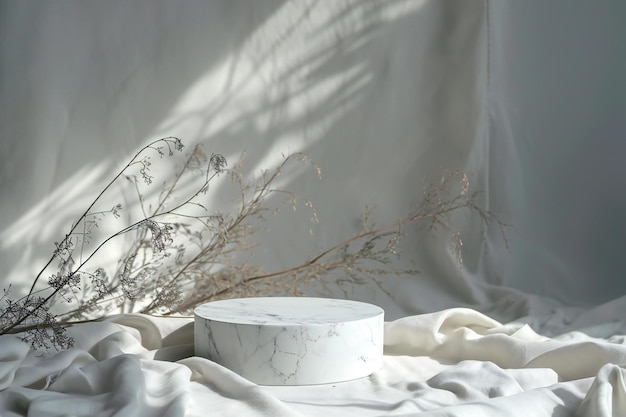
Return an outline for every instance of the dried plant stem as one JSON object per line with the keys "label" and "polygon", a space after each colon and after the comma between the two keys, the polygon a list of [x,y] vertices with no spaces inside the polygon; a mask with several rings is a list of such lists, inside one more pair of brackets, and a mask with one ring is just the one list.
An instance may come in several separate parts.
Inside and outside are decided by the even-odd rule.
{"label": "dried plant stem", "polygon": [[[100,199],[119,178],[124,174],[129,167],[137,162],[137,159],[145,150],[153,148],[158,142],[163,142],[169,145],[169,141],[180,141],[180,139],[173,137],[166,137],[153,141],[139,150],[134,156],[102,190],[73,225],[70,230],[65,236],[61,244],[67,243],[67,241],[74,232],[83,219],[87,217],[91,210]],[[58,254],[54,253],[49,260],[36,276],[31,286],[28,295],[32,294],[37,283],[45,271],[56,258]]]}
{"label": "dried plant stem", "polygon": [[[154,206],[143,195],[136,177],[126,177],[133,182],[142,216],[98,242],[90,253],[83,257],[86,241],[101,212],[92,212],[96,204],[120,177],[133,166],[138,166],[144,183],[151,184],[148,156],[142,156],[148,149],[164,155],[161,144],[165,144],[172,155],[172,148],[183,150],[179,138],[167,137],[150,143],[138,151],[96,197],[60,242],[50,259],[34,279],[26,296],[14,301],[8,298],[8,289],[0,299],[7,306],[0,311],[0,334],[24,332],[33,347],[47,347],[46,337],[58,348],[68,347],[73,342],[64,333],[68,325],[102,320],[111,310],[165,316],[185,314],[200,303],[232,296],[276,295],[280,291],[302,296],[301,285],[320,282],[326,290],[329,284],[318,279],[339,269],[346,273],[333,281],[332,285],[352,287],[367,282],[362,276],[367,276],[386,292],[377,276],[392,274],[416,274],[416,270],[400,270],[394,262],[395,246],[404,226],[420,222],[429,222],[431,229],[442,227],[450,232],[454,230],[447,222],[452,212],[467,209],[478,214],[484,227],[494,218],[503,236],[503,223],[475,204],[475,195],[468,195],[468,177],[458,172],[447,173],[438,183],[424,187],[422,202],[407,216],[383,226],[368,226],[367,214],[361,231],[317,253],[300,264],[269,273],[249,263],[253,247],[248,238],[258,230],[256,222],[265,220],[264,213],[277,213],[281,208],[268,205],[267,199],[274,194],[285,197],[283,204],[291,203],[295,210],[296,201],[303,201],[313,213],[312,222],[317,223],[317,215],[311,203],[299,195],[274,185],[288,162],[294,159],[313,165],[319,177],[321,171],[306,155],[299,153],[288,155],[273,171],[263,171],[260,178],[244,181],[242,171],[243,155],[233,169],[226,170],[226,159],[215,153],[208,157],[198,145],[156,197]],[[232,214],[208,214],[202,199],[207,193],[211,181],[226,171],[236,185],[237,202]],[[108,278],[102,267],[91,273],[85,270],[106,244],[134,230],[134,239],[119,261],[113,278]],[[177,189],[186,185],[186,174],[198,170],[202,176],[197,186],[177,201]],[[50,314],[49,307],[61,298],[76,303],[76,308],[57,315]],[[47,288],[34,289],[55,259],[59,259],[58,273],[50,275]],[[461,238],[453,232],[452,245],[461,266]],[[448,197],[448,184],[461,184],[461,191]],[[119,204],[110,211],[118,218]],[[78,294],[79,283],[84,281],[83,294]],[[203,214],[192,214],[200,207]],[[183,210],[192,207],[194,211]]]}
{"label": "dried plant stem", "polygon": [[[453,204],[444,203],[440,200],[441,207],[437,210],[423,210],[407,217],[402,218],[393,223],[360,232],[320,252],[309,260],[296,266],[291,267],[271,273],[261,274],[245,278],[241,281],[233,283],[213,293],[211,293],[199,298],[195,298],[189,303],[183,303],[177,308],[163,314],[164,316],[168,316],[188,310],[198,304],[216,299],[229,293],[237,286],[287,275],[312,268],[318,264],[321,259],[342,248],[346,247],[352,243],[373,236],[379,236],[394,229],[399,231],[402,226],[423,220],[430,220],[432,225],[442,225],[448,228],[448,224],[443,221],[442,218],[452,212],[465,208],[470,208],[478,212],[483,222],[487,222],[493,215],[481,209],[473,203],[473,198],[461,198]],[[505,224],[496,219],[501,232]],[[149,312],[149,309],[145,309],[144,312]],[[460,253],[458,257],[460,260]]]}
{"label": "dried plant stem", "polygon": [[[248,201],[245,194],[245,186],[242,178],[239,172],[231,172],[239,184],[240,196],[240,202],[237,215],[221,233],[227,236],[240,226],[251,214],[261,206],[263,201],[269,194],[283,192],[283,190],[273,189],[270,186],[280,174],[290,159],[304,156],[303,154],[297,153],[286,157],[280,165],[275,169],[271,175],[264,180],[260,188],[256,189],[252,197]],[[218,250],[218,246],[223,244],[219,239],[213,241],[182,266],[170,282],[175,283],[192,267],[201,261],[206,255]],[[139,312],[149,314],[157,307],[158,299],[154,299]],[[180,307],[165,313],[167,315],[174,314],[189,306]]]}
{"label": "dried plant stem", "polygon": [[[57,248],[48,261],[35,277],[27,294],[15,302],[11,301],[8,307],[3,309],[1,317],[3,325],[0,329],[0,335],[23,331],[24,327],[19,327],[26,321],[39,317],[41,310],[45,309],[45,315],[52,321],[43,326],[54,326],[58,324],[53,316],[49,314],[47,310],[49,302],[60,294],[73,280],[86,263],[108,242],[114,238],[129,231],[138,226],[139,222],[127,227],[105,239],[84,261],[80,262],[79,266],[57,282],[49,295],[39,298],[32,305],[31,301],[37,284],[45,272],[55,259],[59,258],[61,253],[70,246],[70,240],[80,224],[85,222],[92,209],[101,198],[132,165],[141,164],[144,177],[147,163],[138,159],[141,154],[148,149],[152,149],[163,155],[161,148],[156,144],[163,143],[168,147],[169,153],[173,154],[172,147],[180,151],[183,146],[181,140],[175,137],[166,137],[154,141],[141,148],[117,174],[106,185],[72,226],[61,242],[56,244]],[[17,315],[10,307],[20,305],[20,302],[23,306]],[[16,317],[12,320],[8,319],[8,315],[12,312]],[[68,258],[63,264],[67,264],[73,257],[69,253]],[[63,345],[62,341],[53,339],[54,345],[58,342]],[[54,337],[60,337],[64,336],[56,332]],[[45,340],[37,342],[45,346]],[[72,343],[71,339],[66,339],[68,344]],[[41,327],[36,324],[34,328]],[[58,327],[56,330],[61,331]]]}

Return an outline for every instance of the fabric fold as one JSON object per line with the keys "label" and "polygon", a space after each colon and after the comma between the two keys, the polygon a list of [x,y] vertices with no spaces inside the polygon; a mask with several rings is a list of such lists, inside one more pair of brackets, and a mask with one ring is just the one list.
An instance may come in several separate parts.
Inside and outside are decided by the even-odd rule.
{"label": "fabric fold", "polygon": [[0,337],[0,371],[2,386],[0,393],[0,415],[49,417],[59,415],[90,416],[205,416],[208,410],[216,415],[244,415],[253,417],[300,416],[330,417],[400,415],[415,416],[568,416],[572,415],[610,417],[626,413],[626,345],[577,333],[553,338],[542,336],[526,325],[501,323],[473,310],[457,308],[434,313],[407,317],[385,323],[384,366],[368,378],[334,384],[294,387],[258,386],[217,363],[193,355],[193,319],[172,319],[136,315],[115,317],[108,321],[80,324],[70,329],[76,340],[75,348],[60,352],[33,352],[15,336]]}

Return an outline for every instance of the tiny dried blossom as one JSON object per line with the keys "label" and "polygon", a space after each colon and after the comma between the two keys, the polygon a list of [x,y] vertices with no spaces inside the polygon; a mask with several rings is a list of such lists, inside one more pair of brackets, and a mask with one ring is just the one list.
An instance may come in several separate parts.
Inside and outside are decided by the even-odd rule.
{"label": "tiny dried blossom", "polygon": [[159,223],[152,220],[146,219],[141,224],[147,227],[150,231],[152,235],[151,241],[151,245],[154,252],[161,252],[165,250],[165,248],[171,244],[173,240],[170,232],[173,228],[169,225],[164,223]]}
{"label": "tiny dried blossom", "polygon": [[209,168],[213,167],[213,171],[217,174],[221,174],[226,169],[227,165],[227,161],[225,157],[220,154],[212,154],[209,160]]}
{"label": "tiny dried blossom", "polygon": [[11,285],[13,284],[9,284],[8,288],[4,288],[3,290],[3,294],[0,298],[0,302],[1,301],[8,297],[11,293]]}
{"label": "tiny dried blossom", "polygon": [[132,267],[136,256],[137,255],[133,254],[128,256],[124,263],[124,267],[122,273],[119,277],[119,281],[121,285],[122,290],[125,296],[131,300],[135,298],[134,293],[130,291],[137,286],[136,278],[131,275],[132,271]]}
{"label": "tiny dried blossom", "polygon": [[181,140],[180,139],[175,137],[174,139],[173,137],[175,149],[176,150],[180,152],[183,150],[184,146]]}
{"label": "tiny dried blossom", "polygon": [[154,177],[148,174],[147,174],[146,170],[142,168],[140,171],[141,174],[144,181],[147,185],[149,185],[151,184]]}
{"label": "tiny dried blossom", "polygon": [[98,298],[101,298],[105,296],[110,292],[107,285],[107,276],[106,272],[103,268],[99,268],[92,274],[90,274],[91,281]]}
{"label": "tiny dried blossom", "polygon": [[125,277],[130,275],[132,268],[133,263],[136,256],[135,254],[130,254],[132,255],[128,256],[124,263],[124,268],[122,273],[122,277]]}
{"label": "tiny dried blossom", "polygon": [[64,274],[52,274],[48,280],[48,284],[55,289],[58,294],[66,300],[64,301],[70,302],[71,300],[65,295],[69,292],[76,293],[80,289],[78,286],[81,280],[79,273],[75,272],[71,272]]}
{"label": "tiny dried blossom", "polygon": [[161,274],[156,280],[156,303],[160,308],[164,308],[167,310],[171,310],[180,304],[182,297],[182,288],[177,282],[169,282],[165,275]]}
{"label": "tiny dried blossom", "polygon": [[141,291],[148,277],[152,274],[153,270],[152,268],[147,268],[142,270],[138,273],[125,282],[122,287],[125,294],[128,299],[133,300],[137,299],[138,297],[142,295]]}
{"label": "tiny dried blossom", "polygon": [[149,160],[151,158],[147,157],[143,158],[137,162],[142,166],[139,171],[144,181],[147,185],[151,184],[154,177],[148,174],[149,168],[151,164]]}
{"label": "tiny dried blossom", "polygon": [[[158,152],[160,158],[162,158],[165,154],[162,149],[163,147],[161,146],[153,148]],[[170,156],[173,154],[170,148],[169,152]]]}
{"label": "tiny dried blossom", "polygon": [[322,174],[321,169],[308,155],[301,153],[297,153],[292,155],[305,163],[312,166],[316,172],[318,178],[320,179],[322,178]]}
{"label": "tiny dried blossom", "polygon": [[469,190],[469,180],[466,174],[464,173],[462,173],[461,183],[462,187],[462,191],[460,193],[461,196],[464,196],[468,194]]}
{"label": "tiny dried blossom", "polygon": [[115,218],[120,218],[120,213],[119,213],[122,209],[122,204],[117,203],[111,210],[111,212]]}
{"label": "tiny dried blossom", "polygon": [[73,274],[69,273],[67,274],[53,274],[48,278],[48,283],[52,288],[57,289],[61,289],[67,285],[71,285],[77,283]]}
{"label": "tiny dried blossom", "polygon": [[65,349],[73,346],[75,340],[68,336],[65,328],[59,324],[54,315],[49,312],[49,307],[46,303],[44,298],[28,296],[23,299],[16,302],[8,299],[0,320],[0,325],[2,329],[6,329],[14,323],[19,322],[27,326],[31,324],[35,326],[22,333],[19,338],[32,346],[33,350],[44,349],[48,349],[51,345],[58,350]]}
{"label": "tiny dried blossom", "polygon": [[174,153],[172,148],[172,144],[175,150],[180,152],[184,147],[183,143],[179,138],[174,137],[164,138],[160,140],[155,142],[147,148],[154,150],[159,156],[161,158],[166,155],[163,150],[164,146],[154,146],[154,143],[161,142],[165,144],[168,148],[168,155],[173,157]]}
{"label": "tiny dried blossom", "polygon": [[56,256],[58,256],[62,254],[67,254],[72,252],[74,245],[73,239],[69,236],[65,236],[67,237],[60,242],[54,242],[55,247],[54,254]]}

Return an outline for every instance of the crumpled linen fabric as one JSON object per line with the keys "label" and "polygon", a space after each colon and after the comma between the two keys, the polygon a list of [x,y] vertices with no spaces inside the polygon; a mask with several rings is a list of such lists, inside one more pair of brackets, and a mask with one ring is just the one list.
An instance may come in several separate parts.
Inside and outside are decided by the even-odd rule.
{"label": "crumpled linen fabric", "polygon": [[[0,416],[181,416],[206,415],[208,409],[218,415],[246,415],[250,410],[261,411],[261,415],[286,415],[284,406],[275,399],[261,393],[260,388],[207,359],[193,357],[193,323],[188,319],[155,319],[147,316],[124,315],[112,317],[103,322],[75,326],[69,331],[76,340],[74,347],[65,351],[44,353],[29,351],[28,346],[13,336],[4,336],[0,341],[0,368],[3,376],[0,397]],[[205,408],[207,401],[211,405],[210,409]]]}
{"label": "crumpled linen fabric", "polygon": [[434,313],[412,316],[385,323],[385,346],[383,367],[369,377],[340,383],[309,386],[257,386],[209,359],[193,356],[193,320],[188,318],[158,318],[134,314],[113,316],[103,321],[72,326],[69,331],[76,340],[75,347],[64,351],[34,352],[14,335],[0,337],[0,415],[5,416],[255,416],[547,416],[617,416],[626,414],[626,346],[620,338],[596,338],[573,332],[550,338],[540,335],[527,325],[502,324],[472,309],[456,308]]}

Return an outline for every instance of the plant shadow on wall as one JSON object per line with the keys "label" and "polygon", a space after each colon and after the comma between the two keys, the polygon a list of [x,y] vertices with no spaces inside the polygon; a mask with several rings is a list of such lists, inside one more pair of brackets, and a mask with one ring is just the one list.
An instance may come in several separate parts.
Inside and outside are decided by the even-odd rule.
{"label": "plant shadow on wall", "polygon": [[[284,267],[271,270],[257,263],[255,236],[267,219],[280,223],[286,214],[293,215],[292,208],[304,206],[306,226],[317,223],[317,208],[301,194],[294,172],[303,177],[307,167],[319,176],[319,169],[309,157],[316,150],[312,145],[321,140],[339,139],[348,132],[338,127],[341,121],[359,112],[359,106],[376,93],[372,86],[375,75],[365,50],[391,22],[382,15],[403,2],[352,2],[336,13],[322,18],[316,32],[320,42],[275,67],[275,55],[286,56],[309,38],[288,46],[298,26],[303,26],[313,6],[303,8],[302,17],[257,49],[253,36],[238,57],[226,62],[226,85],[214,101],[208,101],[214,81],[191,90],[156,132],[184,132],[192,144],[183,149],[180,139],[168,137],[143,146],[59,240],[49,261],[33,280],[26,295],[15,297],[7,287],[1,301],[0,334],[19,333],[35,348],[71,346],[72,341],[65,333],[66,326],[80,321],[95,320],[113,312],[137,312],[162,315],[187,314],[198,304],[212,299],[269,294],[301,294],[307,285],[325,286],[331,283],[345,289],[372,281],[384,291],[384,278],[391,274],[416,274],[415,267],[398,268],[396,248],[407,225],[421,223],[432,229],[445,228],[461,265],[461,238],[448,224],[449,215],[460,210],[472,211],[486,224],[492,216],[479,208],[463,172],[445,172],[440,181],[425,185],[420,202],[406,216],[376,227],[366,209],[358,231],[331,242]],[[114,244],[125,249],[103,269],[96,258]],[[115,192],[123,183],[127,197],[120,206]],[[177,154],[182,155],[182,163],[175,168],[170,167]],[[239,157],[245,142],[248,153]],[[360,24],[341,26],[356,19]],[[228,157],[210,153],[215,149]],[[328,33],[325,26],[338,28]],[[193,146],[202,138],[203,146]]]}
{"label": "plant shadow on wall", "polygon": [[[322,165],[326,180],[322,189],[300,167],[291,165],[279,181],[283,186],[288,184],[313,199],[321,219],[333,218],[337,226],[316,227],[317,240],[293,239],[293,226],[299,227],[298,220],[288,213],[268,222],[275,243],[293,240],[291,244],[277,244],[275,250],[257,251],[254,260],[266,268],[289,264],[292,258],[319,249],[315,244],[329,245],[361,227],[358,215],[365,205],[388,208],[386,201],[395,201],[408,195],[413,200],[419,192],[405,192],[414,185],[415,172],[413,167],[388,170],[382,176],[379,167],[394,163],[398,154],[413,152],[412,145],[423,139],[389,126],[400,125],[407,119],[411,103],[398,111],[385,105],[404,101],[395,99],[396,91],[407,91],[404,79],[393,81],[394,76],[403,65],[406,45],[393,56],[388,45],[404,35],[412,28],[423,1],[336,1],[331,8],[321,2],[292,2],[279,10],[239,45],[238,49],[189,88],[156,131],[156,137],[176,133],[191,143],[204,143],[226,156],[229,161],[235,160],[244,148],[247,154],[246,175],[282,164],[281,153],[304,152]],[[368,115],[383,114],[385,119],[368,122]],[[382,222],[378,210],[370,216],[373,222]],[[408,207],[415,202],[402,200],[396,206]],[[347,219],[339,217],[345,212],[351,213]],[[404,215],[400,213],[392,213],[393,218]]]}
{"label": "plant shadow on wall", "polygon": [[[156,24],[146,28],[148,38],[158,38],[167,62],[153,73],[152,54],[133,56],[141,61],[125,79],[124,68],[112,74],[114,80],[118,76],[125,82],[112,85],[102,97],[80,95],[86,106],[75,105],[72,115],[76,120],[59,144],[58,161],[48,157],[46,166],[52,166],[43,178],[33,178],[34,182],[43,183],[52,178],[51,184],[40,188],[48,193],[22,215],[1,233],[0,266],[13,265],[13,270],[3,272],[3,283],[12,282],[12,293],[22,295],[27,293],[29,277],[38,273],[34,265],[45,261],[50,245],[79,214],[77,207],[87,207],[94,195],[93,190],[99,190],[127,157],[119,150],[134,151],[138,139],[165,137],[174,133],[184,138],[188,147],[201,141],[233,162],[245,148],[250,173],[281,164],[281,153],[302,150],[321,138],[334,123],[363,99],[363,87],[371,77],[362,67],[363,55],[356,53],[370,42],[377,27],[382,24],[376,17],[381,3],[368,1],[344,2],[316,20],[308,17],[324,9],[319,1],[291,2],[280,1],[257,3],[241,12],[225,0],[223,9],[214,5],[224,15],[222,24],[211,14],[210,26],[201,17],[213,10],[201,1],[181,10],[188,25],[174,25],[170,19],[168,29],[154,32]],[[127,118],[132,120],[132,134],[97,134],[98,126],[89,113],[108,114],[109,107],[123,113],[128,110]],[[122,198],[116,197],[112,204],[123,203],[126,214],[133,209],[133,193],[119,187]],[[282,175],[281,183],[294,182],[304,171],[292,166],[289,175]],[[113,263],[120,255],[113,249],[99,254],[104,263]],[[110,158],[98,158],[99,152],[76,151],[90,146],[107,153]],[[144,194],[145,199],[159,196],[159,187],[153,187]],[[156,76],[148,91],[133,88]],[[140,43],[139,50],[153,51],[156,45]],[[108,103],[106,108],[91,108],[91,102]],[[101,225],[91,233],[106,235],[105,227]],[[133,25],[128,35],[133,35],[142,25]],[[188,94],[181,94],[196,78],[199,82],[188,89]],[[386,9],[399,2],[392,0],[381,8]],[[227,210],[219,200],[211,205]],[[41,143],[49,143],[51,138],[39,138]],[[57,178],[67,178],[65,182],[58,186]],[[122,28],[128,31],[129,16]],[[179,97],[180,106],[172,104]],[[112,118],[111,122],[126,121]]]}
{"label": "plant shadow on wall", "polygon": [[[153,183],[153,153],[161,158],[170,157],[184,149],[179,138],[169,137],[154,141],[139,151],[102,191],[61,240],[47,263],[33,280],[29,293],[18,299],[13,299],[9,288],[4,291],[0,316],[0,334],[17,333],[35,349],[53,346],[59,349],[70,347],[74,341],[65,333],[66,326],[79,321],[96,320],[114,309],[164,315],[188,313],[198,304],[213,299],[266,294],[300,294],[301,285],[339,269],[345,272],[349,283],[358,285],[365,275],[374,278],[388,273],[413,274],[417,271],[395,269],[391,261],[403,226],[424,220],[433,228],[440,227],[449,228],[445,218],[454,211],[465,209],[474,210],[486,224],[490,216],[475,205],[465,175],[450,172],[438,183],[425,187],[422,205],[406,217],[388,225],[372,228],[365,223],[361,232],[318,253],[298,264],[280,271],[265,272],[237,256],[250,250],[247,239],[255,230],[254,222],[268,213],[275,213],[281,208],[268,204],[268,198],[276,194],[285,196],[284,202],[292,207],[301,203],[311,209],[311,221],[317,221],[312,204],[296,193],[274,186],[285,165],[297,160],[309,165],[319,174],[319,168],[301,152],[285,156],[279,168],[264,173],[258,180],[247,181],[241,176],[242,158],[231,169],[222,155],[205,153],[199,145],[189,152],[182,167],[159,192],[156,204],[147,204],[142,191]],[[120,212],[125,209],[119,204],[107,209],[99,208],[101,200],[117,181],[127,181],[136,191],[142,215],[129,223],[118,225],[116,233],[97,241],[92,240],[91,230],[106,221],[122,222]],[[233,213],[211,213],[206,209],[209,186],[221,176],[229,177],[238,195]],[[103,247],[128,234],[133,236],[129,251],[119,262],[115,272],[111,277],[101,268],[92,268],[90,261]],[[192,192],[180,192],[178,186],[189,176],[197,185]],[[69,304],[71,309],[63,313],[54,313],[57,304]],[[460,262],[460,239],[453,233]],[[456,193],[448,194],[454,185],[458,185]]]}

